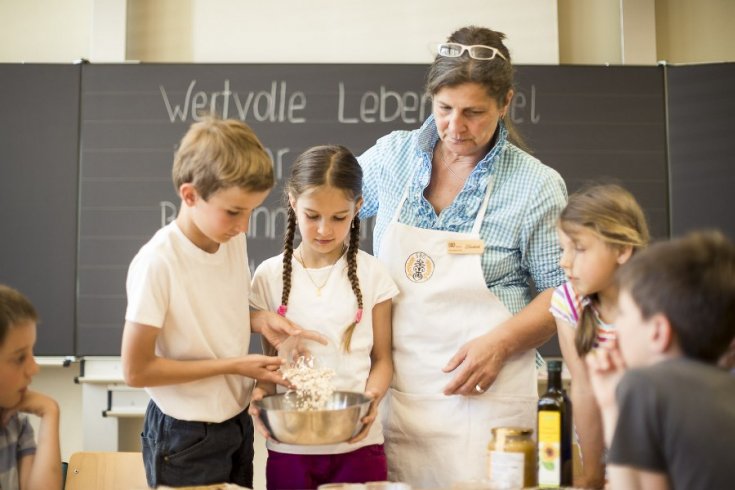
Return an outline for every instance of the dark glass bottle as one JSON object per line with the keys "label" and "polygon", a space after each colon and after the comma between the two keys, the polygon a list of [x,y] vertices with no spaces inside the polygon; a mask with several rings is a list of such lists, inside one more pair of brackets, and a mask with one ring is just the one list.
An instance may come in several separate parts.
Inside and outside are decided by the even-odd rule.
{"label": "dark glass bottle", "polygon": [[562,361],[548,361],[548,390],[539,398],[537,414],[538,462],[538,486],[544,488],[566,486],[571,486],[573,466],[572,453],[572,405],[563,388],[561,377]]}

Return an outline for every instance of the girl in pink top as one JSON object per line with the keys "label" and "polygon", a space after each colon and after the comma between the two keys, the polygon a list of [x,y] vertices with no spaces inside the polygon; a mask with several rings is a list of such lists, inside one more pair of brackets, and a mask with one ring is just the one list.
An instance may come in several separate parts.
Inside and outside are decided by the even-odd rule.
{"label": "girl in pink top", "polygon": [[563,251],[560,264],[569,281],[557,288],[552,297],[550,309],[556,320],[558,336],[563,357],[572,377],[571,389],[574,423],[581,450],[583,472],[574,485],[586,488],[602,488],[604,484],[604,445],[600,413],[593,395],[583,358],[592,349],[615,340],[614,322],[617,302],[617,288],[614,278],[615,273],[636,251],[647,244],[649,237],[646,221],[640,206],[629,192],[617,185],[598,185],[587,188],[572,195],[559,220],[557,231]]}

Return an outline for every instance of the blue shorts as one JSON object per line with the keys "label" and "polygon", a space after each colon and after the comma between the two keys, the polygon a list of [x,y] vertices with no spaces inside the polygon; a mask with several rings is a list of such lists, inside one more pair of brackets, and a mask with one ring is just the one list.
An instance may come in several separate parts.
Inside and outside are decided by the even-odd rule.
{"label": "blue shorts", "polygon": [[218,423],[183,421],[163,414],[151,399],[147,408],[142,435],[142,449],[148,485],[154,488],[160,485],[174,486],[186,486],[205,485],[217,483],[232,483],[252,489],[253,475],[253,425],[251,417],[245,410],[231,419]]}

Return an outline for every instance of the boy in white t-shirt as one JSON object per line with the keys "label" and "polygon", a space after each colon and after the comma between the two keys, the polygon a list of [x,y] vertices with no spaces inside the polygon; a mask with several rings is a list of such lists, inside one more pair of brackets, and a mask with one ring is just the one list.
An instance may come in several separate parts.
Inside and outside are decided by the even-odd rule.
{"label": "boy in white t-shirt", "polygon": [[125,380],[130,386],[145,387],[152,399],[146,412],[142,438],[143,454],[149,486],[199,485],[228,482],[252,488],[253,428],[247,409],[255,379],[285,384],[278,371],[281,359],[260,355],[248,355],[251,329],[274,343],[300,330],[275,313],[249,311],[248,303],[250,280],[245,233],[253,210],[262,203],[274,184],[272,161],[252,130],[242,122],[208,117],[192,125],[182,140],[174,160],[172,177],[182,203],[176,220],[158,231],[140,250],[130,265],[127,280],[128,302],[122,344],[122,361]]}

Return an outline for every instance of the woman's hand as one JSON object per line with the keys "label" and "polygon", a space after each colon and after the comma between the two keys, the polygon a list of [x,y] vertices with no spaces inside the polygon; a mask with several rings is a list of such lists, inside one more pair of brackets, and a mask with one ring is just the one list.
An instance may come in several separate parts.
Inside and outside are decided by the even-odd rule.
{"label": "woman's hand", "polygon": [[261,420],[259,416],[260,411],[252,402],[261,400],[266,396],[272,394],[270,391],[258,385],[256,385],[251,396],[251,400],[248,411],[249,415],[251,415],[253,419],[255,428],[266,440],[270,439],[275,442],[277,442],[271,435]]}
{"label": "woman's hand", "polygon": [[523,309],[485,334],[471,340],[461,347],[444,368],[443,372],[450,372],[460,368],[451,382],[444,387],[444,395],[458,394],[467,396],[483,394],[494,383],[507,359],[542,345],[557,331],[554,318],[548,310],[553,290],[549,288],[541,292]]}
{"label": "woman's hand", "polygon": [[367,391],[364,393],[372,400],[367,414],[361,419],[363,426],[359,433],[350,439],[347,443],[356,443],[367,437],[368,433],[378,414],[378,407],[380,400],[375,392]]}
{"label": "woman's hand", "polygon": [[493,384],[504,364],[506,357],[505,350],[495,341],[491,332],[469,341],[460,348],[443,369],[443,371],[448,373],[460,368],[450,383],[445,386],[444,395],[462,395],[469,396],[482,394]]}

